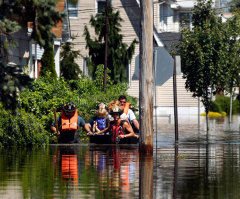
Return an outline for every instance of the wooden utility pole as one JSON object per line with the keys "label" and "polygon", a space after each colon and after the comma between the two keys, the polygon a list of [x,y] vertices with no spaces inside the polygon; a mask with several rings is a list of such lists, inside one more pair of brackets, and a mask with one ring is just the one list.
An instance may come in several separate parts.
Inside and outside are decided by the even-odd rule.
{"label": "wooden utility pole", "polygon": [[140,45],[140,57],[139,62],[140,66],[139,95],[140,117],[140,143],[139,147],[140,151],[149,154],[153,155],[153,0],[141,0],[140,9],[141,7],[141,22]]}
{"label": "wooden utility pole", "polygon": [[105,35],[105,55],[104,70],[104,93],[106,93],[107,79],[107,73],[108,57],[108,8],[109,0],[106,0],[105,10],[106,14],[106,20],[105,18],[106,23],[106,27],[105,27],[106,29],[105,32],[106,30]]}

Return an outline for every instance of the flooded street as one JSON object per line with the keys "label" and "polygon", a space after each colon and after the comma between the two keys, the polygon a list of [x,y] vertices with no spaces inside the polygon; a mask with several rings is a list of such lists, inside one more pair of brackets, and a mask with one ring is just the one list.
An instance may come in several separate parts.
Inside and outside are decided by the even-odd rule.
{"label": "flooded street", "polygon": [[229,125],[227,118],[214,119],[210,120],[210,131],[206,134],[205,119],[201,117],[201,129],[198,128],[198,122],[197,118],[179,118],[179,144],[175,145],[174,136],[174,124],[169,122],[167,118],[161,118],[155,126],[158,135],[154,134],[154,155],[152,158],[146,157],[138,152],[138,146],[94,146],[86,144],[76,145],[50,145],[49,147],[38,149],[2,149],[0,157],[0,199],[57,198],[140,198],[144,192],[148,192],[150,197],[162,199],[169,198],[240,198],[240,149],[239,116],[233,117],[233,124]]}

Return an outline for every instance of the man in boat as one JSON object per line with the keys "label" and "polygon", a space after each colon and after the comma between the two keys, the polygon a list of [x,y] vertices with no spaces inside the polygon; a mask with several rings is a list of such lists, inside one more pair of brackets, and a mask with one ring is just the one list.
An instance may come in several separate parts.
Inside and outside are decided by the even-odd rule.
{"label": "man in boat", "polygon": [[113,106],[110,111],[111,116],[112,114],[113,120],[110,124],[110,132],[112,136],[112,142],[115,143],[121,142],[126,138],[132,138],[137,139],[138,137],[134,132],[131,126],[127,120],[122,120],[121,121],[120,116],[123,112],[123,109],[120,109],[122,108],[116,105],[113,105]]}
{"label": "man in boat", "polygon": [[79,131],[78,133],[79,127],[83,127],[88,133],[91,133],[89,126],[85,124],[85,122],[78,114],[76,106],[72,102],[68,102],[66,103],[65,103],[61,111],[61,116],[57,118],[57,121],[59,129],[60,132],[57,132],[55,121],[52,124],[51,129],[58,137],[58,143],[78,143],[80,142]]}
{"label": "man in boat", "polygon": [[138,133],[139,131],[139,123],[133,111],[130,107],[131,107],[131,104],[127,102],[127,97],[125,95],[121,95],[119,98],[120,106],[123,110],[123,114],[122,117],[124,117],[124,113],[128,119],[134,130],[134,131]]}

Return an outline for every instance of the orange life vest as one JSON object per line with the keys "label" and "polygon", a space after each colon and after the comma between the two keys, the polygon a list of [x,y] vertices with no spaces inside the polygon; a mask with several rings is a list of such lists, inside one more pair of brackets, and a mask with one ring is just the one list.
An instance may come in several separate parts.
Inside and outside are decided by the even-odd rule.
{"label": "orange life vest", "polygon": [[61,110],[61,122],[62,126],[61,130],[63,131],[72,130],[77,130],[78,128],[78,114],[76,109],[74,115],[70,118],[66,117],[63,110]]}
{"label": "orange life vest", "polygon": [[130,106],[132,104],[127,102],[125,105],[126,106],[119,106],[123,109],[123,113],[127,114]]}

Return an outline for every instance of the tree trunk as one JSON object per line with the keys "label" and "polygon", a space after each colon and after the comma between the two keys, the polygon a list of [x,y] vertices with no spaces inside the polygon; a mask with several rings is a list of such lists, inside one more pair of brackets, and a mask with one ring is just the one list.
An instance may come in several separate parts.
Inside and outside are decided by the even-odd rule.
{"label": "tree trunk", "polygon": [[232,123],[232,86],[230,89],[230,101],[229,114],[229,123]]}
{"label": "tree trunk", "polygon": [[152,154],[153,152],[153,0],[141,0],[141,24],[140,47],[140,71],[139,90],[140,88],[139,95],[140,117],[140,143],[139,148],[143,153]]}

